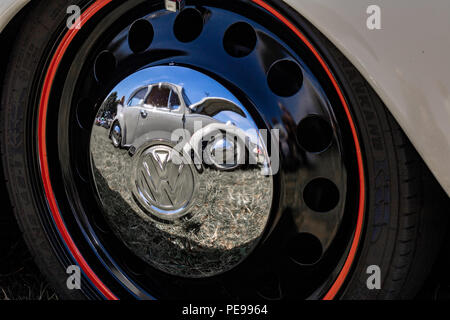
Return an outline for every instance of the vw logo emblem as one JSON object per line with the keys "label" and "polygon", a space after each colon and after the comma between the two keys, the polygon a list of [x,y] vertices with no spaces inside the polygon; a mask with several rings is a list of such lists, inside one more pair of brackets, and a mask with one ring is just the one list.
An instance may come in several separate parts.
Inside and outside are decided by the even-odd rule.
{"label": "vw logo emblem", "polygon": [[186,214],[191,206],[196,186],[196,178],[194,169],[185,157],[169,146],[163,145],[155,145],[143,151],[137,158],[135,165],[135,170],[133,192],[135,197],[141,205],[152,214],[159,218],[167,220],[172,220],[180,217]]}

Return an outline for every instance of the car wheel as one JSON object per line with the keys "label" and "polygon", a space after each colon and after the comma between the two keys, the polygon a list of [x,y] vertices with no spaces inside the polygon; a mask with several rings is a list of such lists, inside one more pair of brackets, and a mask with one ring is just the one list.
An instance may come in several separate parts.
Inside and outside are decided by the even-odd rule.
{"label": "car wheel", "polygon": [[117,122],[115,122],[112,127],[112,129],[110,135],[111,140],[114,146],[114,147],[119,148],[122,144],[122,130],[119,123]]}
{"label": "car wheel", "polygon": [[[37,264],[62,296],[70,298],[128,298],[151,299],[198,298],[323,299],[346,298],[364,299],[411,298],[426,277],[439,245],[440,235],[445,225],[434,205],[431,178],[419,157],[381,101],[365,80],[341,53],[301,16],[280,1],[199,1],[176,13],[166,11],[162,1],[50,0],[32,2],[14,46],[2,94],[1,116],[2,126],[1,145],[6,179],[15,214]],[[259,176],[232,170],[215,174],[195,191],[209,190],[208,197],[194,210],[174,221],[161,221],[161,215],[147,216],[141,212],[156,210],[133,192],[124,202],[120,194],[134,188],[126,181],[110,179],[117,172],[113,157],[94,157],[97,150],[109,147],[95,133],[106,129],[94,126],[96,115],[116,84],[143,69],[160,66],[186,67],[201,73],[219,83],[241,101],[259,130],[276,129],[279,139],[267,146],[279,160],[279,166],[272,160],[272,175]],[[77,3],[82,9],[81,29],[66,27],[66,7]],[[68,290],[66,272],[74,264],[82,270],[81,290]],[[373,265],[380,270],[380,288],[367,287],[368,272]],[[136,151],[133,157],[168,152],[169,146],[163,145],[144,152]],[[113,144],[118,147],[120,135],[113,129]],[[111,154],[127,157],[126,153],[116,148]],[[133,219],[117,221],[125,213],[133,215]],[[179,226],[183,236],[173,232]]]}
{"label": "car wheel", "polygon": [[243,155],[245,155],[246,148],[245,144],[238,139],[233,136],[229,135],[227,137],[224,133],[219,133],[209,140],[203,152],[203,158],[205,163],[214,167],[219,170],[232,170],[236,169],[240,165],[242,165],[246,162]]}

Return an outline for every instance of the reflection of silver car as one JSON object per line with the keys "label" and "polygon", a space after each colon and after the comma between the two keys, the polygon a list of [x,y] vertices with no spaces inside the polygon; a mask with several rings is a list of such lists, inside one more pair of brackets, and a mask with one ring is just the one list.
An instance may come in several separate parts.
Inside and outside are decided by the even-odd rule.
{"label": "reflection of silver car", "polygon": [[[157,139],[173,140],[173,134],[176,130],[183,129],[192,137],[197,130],[211,127],[218,128],[213,132],[205,130],[210,136],[209,140],[217,140],[218,132],[235,131],[236,127],[231,124],[224,124],[213,117],[224,111],[232,111],[245,118],[246,116],[236,104],[229,100],[223,98],[207,97],[192,105],[182,87],[169,83],[160,83],[138,88],[131,95],[126,106],[119,105],[116,116],[110,131],[110,138],[115,147],[138,149],[147,142]],[[215,141],[215,148],[208,153],[213,156],[218,153],[222,155],[224,151],[228,152],[233,142]],[[245,145],[245,133],[237,134]],[[217,159],[210,160],[217,165]],[[231,160],[223,158],[224,162]],[[222,152],[217,152],[218,148]]]}

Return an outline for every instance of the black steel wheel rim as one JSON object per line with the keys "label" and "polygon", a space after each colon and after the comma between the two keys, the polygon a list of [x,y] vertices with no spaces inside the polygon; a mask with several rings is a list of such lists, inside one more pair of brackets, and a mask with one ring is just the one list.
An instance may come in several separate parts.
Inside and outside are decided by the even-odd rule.
{"label": "black steel wheel rim", "polygon": [[[343,112],[338,108],[339,102],[319,65],[275,18],[254,4],[220,2],[196,2],[194,7],[188,0],[186,11],[169,14],[160,2],[136,1],[120,5],[110,5],[84,27],[84,32],[77,36],[65,56],[57,74],[63,86],[53,88],[48,112],[51,116],[46,124],[48,156],[56,198],[68,229],[94,270],[118,296],[142,298],[213,298],[321,298],[335,279],[345,260],[355,228],[358,199],[351,195],[358,190],[357,167],[350,129]],[[114,234],[105,218],[93,181],[89,149],[92,125],[99,109],[112,87],[127,76],[143,68],[156,66],[180,66],[199,71],[219,82],[245,104],[260,129],[280,129],[280,169],[274,177],[274,198],[265,232],[254,252],[235,268],[219,275],[202,279],[190,279],[169,275],[150,266],[134,255]],[[129,42],[131,30],[139,28],[154,31],[144,44]],[[176,25],[194,21],[200,17],[203,24],[190,30]],[[183,12],[190,12],[188,18],[183,17]],[[246,34],[247,38],[238,37],[240,33]]]}

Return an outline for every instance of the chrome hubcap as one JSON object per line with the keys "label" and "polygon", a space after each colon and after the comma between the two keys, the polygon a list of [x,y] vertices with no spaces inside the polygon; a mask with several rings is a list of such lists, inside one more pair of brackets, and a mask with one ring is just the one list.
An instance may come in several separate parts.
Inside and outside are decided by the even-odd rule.
{"label": "chrome hubcap", "polygon": [[156,268],[170,274],[186,277],[208,277],[228,271],[246,258],[255,247],[265,230],[272,204],[273,185],[266,143],[249,112],[236,97],[215,80],[195,70],[177,66],[159,66],[142,70],[126,78],[113,89],[101,107],[97,116],[112,115],[110,121],[120,124],[122,141],[118,149],[115,126],[110,130],[95,124],[92,131],[90,147],[94,180],[108,221],[116,235],[139,257]]}

